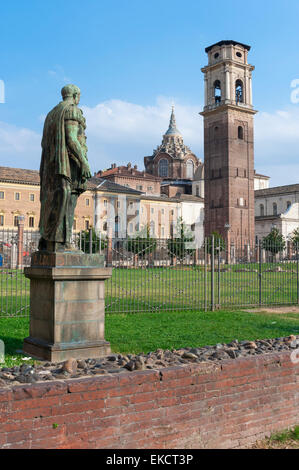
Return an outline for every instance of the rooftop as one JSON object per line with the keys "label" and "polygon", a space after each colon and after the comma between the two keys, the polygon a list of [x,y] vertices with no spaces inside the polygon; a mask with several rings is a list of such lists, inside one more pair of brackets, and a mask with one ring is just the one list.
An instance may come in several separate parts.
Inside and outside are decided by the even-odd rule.
{"label": "rooftop", "polygon": [[281,194],[285,194],[295,192],[299,192],[299,184],[291,184],[293,185],[289,185],[274,187],[256,190],[254,192],[255,197],[264,196],[268,196]]}
{"label": "rooftop", "polygon": [[134,178],[148,179],[150,180],[161,181],[161,178],[150,174],[145,172],[146,171],[141,171],[137,169],[137,165],[133,165],[135,166],[133,168],[129,162],[126,166],[117,166],[114,164],[112,164],[111,168],[105,170],[99,171],[96,175],[97,177],[102,178],[109,178],[113,176],[116,176]]}
{"label": "rooftop", "polygon": [[229,45],[239,45],[243,47],[249,51],[251,48],[251,46],[243,44],[243,43],[232,40],[222,40],[204,49],[207,54],[212,48],[216,46]]}

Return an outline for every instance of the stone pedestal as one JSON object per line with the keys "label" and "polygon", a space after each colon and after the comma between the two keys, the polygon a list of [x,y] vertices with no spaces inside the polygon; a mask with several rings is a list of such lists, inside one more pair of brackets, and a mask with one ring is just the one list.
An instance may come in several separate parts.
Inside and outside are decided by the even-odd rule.
{"label": "stone pedestal", "polygon": [[79,252],[61,252],[51,253],[41,251],[32,254],[31,267],[25,268],[25,276],[30,279],[30,336],[24,340],[23,349],[26,354],[35,357],[53,362],[63,361],[71,357],[76,358],[93,358],[103,356],[110,353],[110,344],[104,338],[105,307],[104,302],[104,281],[112,276],[112,268],[104,268],[104,256],[97,254],[86,254]]}

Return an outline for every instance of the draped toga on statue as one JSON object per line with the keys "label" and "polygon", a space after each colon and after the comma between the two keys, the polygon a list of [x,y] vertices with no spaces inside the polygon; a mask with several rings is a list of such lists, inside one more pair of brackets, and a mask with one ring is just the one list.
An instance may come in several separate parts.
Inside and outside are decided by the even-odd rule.
{"label": "draped toga on statue", "polygon": [[80,90],[72,84],[61,90],[70,87],[74,87],[72,96],[66,95],[64,100],[49,112],[45,121],[42,142],[42,155],[40,169],[40,183],[41,187],[40,194],[41,207],[40,218],[40,232],[41,236],[40,249],[48,249],[50,245],[55,250],[58,244],[62,244],[63,248],[68,248],[70,243],[75,209],[78,196],[86,190],[86,180],[91,177],[86,155],[87,151],[85,133],[86,126],[82,111],[76,106],[80,96]]}

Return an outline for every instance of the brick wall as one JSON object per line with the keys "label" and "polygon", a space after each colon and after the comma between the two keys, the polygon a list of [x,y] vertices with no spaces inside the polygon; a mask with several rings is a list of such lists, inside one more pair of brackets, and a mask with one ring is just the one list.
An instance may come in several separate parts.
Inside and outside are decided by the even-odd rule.
{"label": "brick wall", "polygon": [[243,447],[275,431],[299,424],[299,364],[291,363],[289,352],[284,352],[213,363],[193,364],[164,369],[157,371],[151,370],[114,375],[17,386],[10,390],[0,389],[0,448],[197,448],[228,448]]}

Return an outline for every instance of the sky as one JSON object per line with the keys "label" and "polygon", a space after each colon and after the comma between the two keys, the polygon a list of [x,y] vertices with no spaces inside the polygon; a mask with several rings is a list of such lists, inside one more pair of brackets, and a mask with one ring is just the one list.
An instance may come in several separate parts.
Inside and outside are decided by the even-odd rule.
{"label": "sky", "polygon": [[88,156],[92,172],[110,167],[111,163],[121,164],[132,163],[143,169],[143,157],[150,154],[159,145],[168,126],[172,103],[174,103],[177,123],[185,142],[197,156],[203,160],[203,119],[199,114],[203,106],[203,75],[200,69],[207,64],[206,47],[224,39],[232,39],[251,46],[248,59],[255,67],[253,74],[253,103],[258,112],[255,118],[255,168],[258,173],[269,175],[271,186],[299,183],[299,30],[298,26],[299,0],[253,0],[246,2],[231,0],[211,2],[200,0],[36,0],[11,0],[0,7],[0,166],[39,169],[41,152],[40,143],[45,115],[61,100],[60,91],[66,83],[74,83],[81,88],[81,107],[87,120],[87,132]]}

